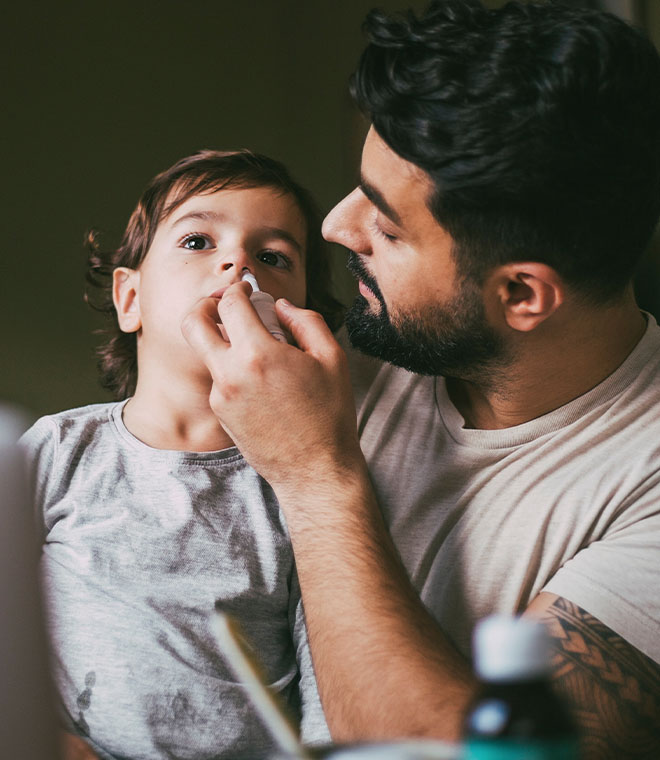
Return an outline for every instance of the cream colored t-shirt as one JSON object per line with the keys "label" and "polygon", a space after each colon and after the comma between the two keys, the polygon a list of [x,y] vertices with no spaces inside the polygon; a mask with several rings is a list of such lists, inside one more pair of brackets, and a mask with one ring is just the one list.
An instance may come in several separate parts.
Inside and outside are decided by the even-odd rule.
{"label": "cream colored t-shirt", "polygon": [[385,518],[411,577],[423,600],[461,652],[469,655],[471,630],[478,619],[494,612],[522,612],[541,591],[553,592],[579,605],[655,661],[660,662],[660,328],[649,314],[647,332],[627,360],[600,385],[559,409],[527,423],[502,430],[464,429],[464,420],[448,398],[443,378],[422,377],[349,351],[362,444]]}

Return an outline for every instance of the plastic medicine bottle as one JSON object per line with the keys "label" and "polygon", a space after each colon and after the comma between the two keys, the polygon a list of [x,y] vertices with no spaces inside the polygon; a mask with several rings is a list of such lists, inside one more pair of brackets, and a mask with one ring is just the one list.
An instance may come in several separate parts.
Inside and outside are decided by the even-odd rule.
{"label": "plastic medicine bottle", "polygon": [[287,339],[276,315],[274,298],[270,294],[260,290],[256,279],[252,273],[244,268],[241,280],[249,281],[253,289],[250,299],[262,322],[269,331],[278,341],[286,343]]}
{"label": "plastic medicine bottle", "polygon": [[552,691],[549,680],[550,662],[549,637],[543,624],[526,618],[494,616],[480,622],[476,628],[473,640],[474,667],[483,687],[469,711],[464,728],[464,760],[578,760],[578,738],[575,726],[562,702]]}

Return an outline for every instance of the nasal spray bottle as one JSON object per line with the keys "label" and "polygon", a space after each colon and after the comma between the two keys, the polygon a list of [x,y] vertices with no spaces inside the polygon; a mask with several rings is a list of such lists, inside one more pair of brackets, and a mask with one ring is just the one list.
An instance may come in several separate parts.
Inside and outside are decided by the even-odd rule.
{"label": "nasal spray bottle", "polygon": [[495,615],[480,622],[475,630],[474,641],[474,667],[482,685],[481,692],[470,709],[465,726],[465,746],[463,760],[578,760],[578,740],[576,728],[566,708],[551,688],[549,675],[551,668],[550,643],[544,623],[526,618]]}
{"label": "nasal spray bottle", "polygon": [[254,275],[247,268],[243,268],[241,280],[249,282],[253,290],[250,299],[261,320],[270,333],[280,342],[288,342],[286,337],[278,320],[275,309],[275,301],[271,295],[261,290]]}

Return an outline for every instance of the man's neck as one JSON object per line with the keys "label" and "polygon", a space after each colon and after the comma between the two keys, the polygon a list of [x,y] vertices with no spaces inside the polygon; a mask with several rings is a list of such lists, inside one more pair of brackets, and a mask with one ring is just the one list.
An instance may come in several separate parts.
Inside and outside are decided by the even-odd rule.
{"label": "man's neck", "polygon": [[155,382],[145,371],[139,377],[135,394],[126,404],[123,411],[123,420],[129,432],[144,443],[154,448],[183,451],[213,451],[228,448],[235,444],[220,425],[209,404],[210,385],[197,388],[179,382],[180,378],[170,378],[169,383]]}
{"label": "man's neck", "polygon": [[514,336],[511,355],[515,357],[504,370],[498,370],[495,382],[480,383],[448,378],[447,387],[450,398],[467,423],[466,427],[480,429],[500,429],[515,426],[549,413],[589,391],[603,381],[623,363],[645,333],[646,321],[631,296],[610,307],[582,308],[556,315],[531,333]]}

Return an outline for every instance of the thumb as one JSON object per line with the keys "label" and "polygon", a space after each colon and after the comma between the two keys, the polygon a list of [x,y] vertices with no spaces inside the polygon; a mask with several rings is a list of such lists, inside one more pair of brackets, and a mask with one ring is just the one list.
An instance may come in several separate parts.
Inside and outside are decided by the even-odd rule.
{"label": "thumb", "polygon": [[304,309],[295,306],[282,297],[276,303],[276,312],[281,325],[292,335],[298,347],[306,352],[314,354],[324,353],[324,347],[336,344],[335,339],[321,314],[312,310]]}

